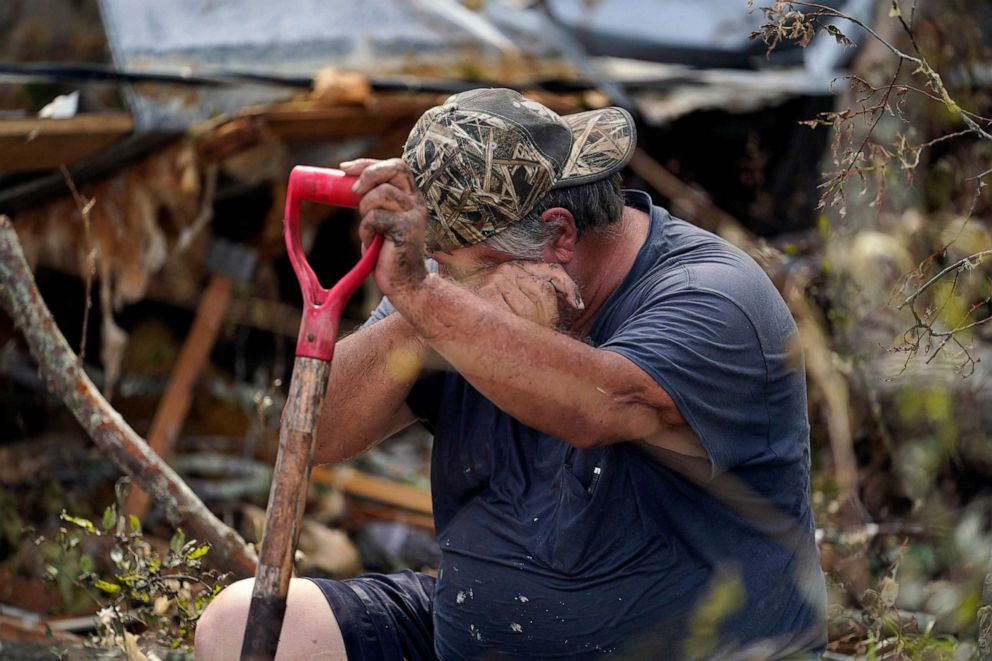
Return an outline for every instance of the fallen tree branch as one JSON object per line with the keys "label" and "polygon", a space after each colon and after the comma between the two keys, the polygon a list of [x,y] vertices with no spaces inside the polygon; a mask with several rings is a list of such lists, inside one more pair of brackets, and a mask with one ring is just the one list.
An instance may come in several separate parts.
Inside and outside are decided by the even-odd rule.
{"label": "fallen tree branch", "polygon": [[56,325],[35,284],[33,276],[25,260],[13,225],[5,215],[0,217],[0,303],[23,334],[48,388],[62,400],[96,444],[111,460],[152,496],[153,500],[163,507],[170,522],[183,528],[189,536],[211,545],[210,562],[222,570],[233,573],[237,578],[254,575],[256,559],[255,553],[238,534],[215,517],[179,477],[120,416],[103,397],[88,377]]}

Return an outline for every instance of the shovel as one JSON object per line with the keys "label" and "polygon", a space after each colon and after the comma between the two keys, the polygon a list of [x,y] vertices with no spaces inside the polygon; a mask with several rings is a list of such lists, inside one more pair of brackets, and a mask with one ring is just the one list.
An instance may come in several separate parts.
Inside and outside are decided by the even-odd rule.
{"label": "shovel", "polygon": [[313,456],[314,436],[325,392],[341,314],[348,300],[374,268],[382,242],[382,236],[376,236],[355,267],[329,290],[322,287],[306,259],[300,240],[300,207],[303,200],[334,206],[357,208],[361,198],[350,190],[356,178],[337,170],[298,166],[291,171],[285,209],[284,232],[288,253],[302,290],[304,305],[289,393],[281,420],[279,447],[269,497],[262,542],[241,654],[242,661],[270,660],[275,657],[284,616],[295,551],[299,536]]}

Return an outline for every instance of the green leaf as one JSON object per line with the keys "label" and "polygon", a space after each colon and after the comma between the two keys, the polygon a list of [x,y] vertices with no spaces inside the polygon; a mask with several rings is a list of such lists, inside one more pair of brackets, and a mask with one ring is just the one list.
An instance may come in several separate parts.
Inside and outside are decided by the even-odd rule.
{"label": "green leaf", "polygon": [[170,549],[174,552],[179,552],[185,544],[185,535],[181,529],[177,529],[176,533],[175,533],[170,541]]}
{"label": "green leaf", "polygon": [[94,586],[104,592],[110,594],[114,594],[119,593],[121,589],[120,585],[107,581],[100,579],[96,579],[94,582]]}
{"label": "green leaf", "polygon": [[74,524],[92,534],[98,534],[98,533],[93,523],[89,520],[84,518],[70,516],[64,509],[60,515],[61,519]]}
{"label": "green leaf", "polygon": [[48,576],[52,578],[56,578],[60,574],[59,569],[54,566],[50,564],[45,564],[45,571]]}
{"label": "green leaf", "polygon": [[92,556],[83,554],[80,559],[80,567],[81,571],[85,573],[89,573],[93,572],[94,568],[94,561]]}
{"label": "green leaf", "polygon": [[104,511],[102,519],[102,527],[104,531],[109,531],[116,525],[117,519],[116,505],[110,505]]}
{"label": "green leaf", "polygon": [[204,556],[208,553],[210,549],[210,545],[208,544],[199,547],[190,552],[186,560],[190,561],[196,560]]}
{"label": "green leaf", "polygon": [[129,517],[129,522],[131,531],[136,533],[141,531],[141,523],[139,519],[136,515],[132,514]]}

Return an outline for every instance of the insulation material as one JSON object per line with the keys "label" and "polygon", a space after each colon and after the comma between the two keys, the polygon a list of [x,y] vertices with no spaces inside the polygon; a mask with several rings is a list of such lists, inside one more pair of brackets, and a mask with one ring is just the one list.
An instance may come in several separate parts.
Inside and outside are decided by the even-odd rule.
{"label": "insulation material", "polygon": [[127,337],[113,320],[113,311],[144,296],[151,277],[161,270],[183,230],[192,227],[201,213],[201,176],[193,144],[183,141],[161,150],[130,168],[81,190],[81,194],[88,202],[82,210],[69,195],[19,214],[15,222],[26,257],[33,268],[37,263],[85,278],[93,263],[100,288],[103,345],[101,351],[106,377],[105,389],[109,392],[118,373]]}

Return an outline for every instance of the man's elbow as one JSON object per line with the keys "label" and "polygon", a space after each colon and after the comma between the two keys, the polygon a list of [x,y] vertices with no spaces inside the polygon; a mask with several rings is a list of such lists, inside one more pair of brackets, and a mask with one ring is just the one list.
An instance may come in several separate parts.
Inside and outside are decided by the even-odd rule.
{"label": "man's elbow", "polygon": [[600,419],[589,416],[575,416],[572,421],[571,427],[562,438],[576,449],[591,449],[603,447],[625,440],[630,440],[637,437],[627,433],[616,421]]}
{"label": "man's elbow", "polygon": [[642,439],[658,434],[665,426],[662,416],[652,407],[643,405],[613,407],[572,417],[571,426],[564,440],[578,449],[590,449],[603,447],[620,442]]}
{"label": "man's elbow", "polygon": [[581,450],[588,450],[607,446],[617,442],[619,439],[612,438],[598,435],[587,434],[580,437],[567,439],[570,445]]}
{"label": "man's elbow", "polygon": [[355,453],[349,453],[342,439],[329,438],[325,436],[319,436],[315,441],[313,460],[314,465],[331,464],[340,464],[352,458]]}

